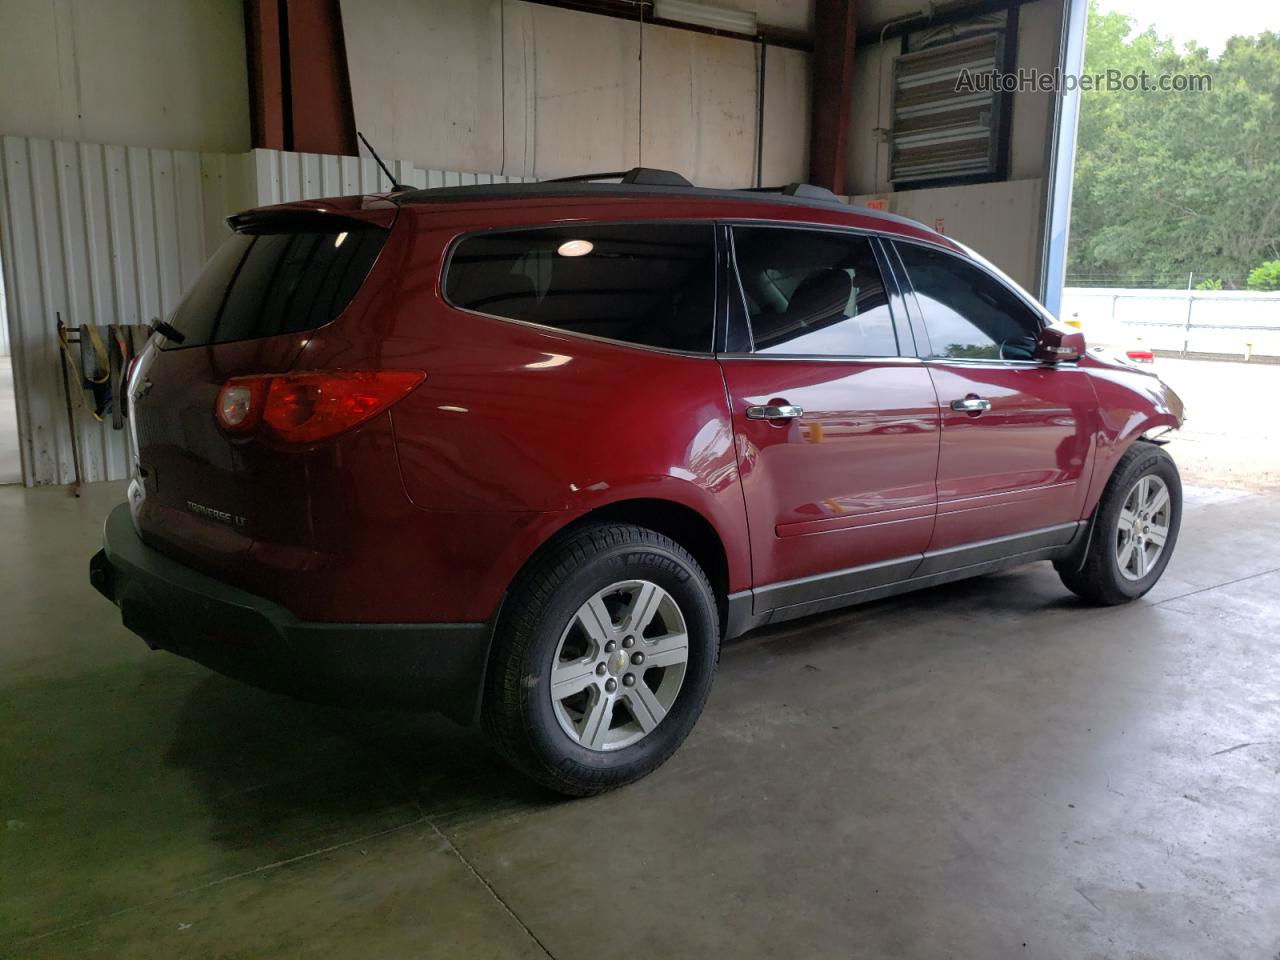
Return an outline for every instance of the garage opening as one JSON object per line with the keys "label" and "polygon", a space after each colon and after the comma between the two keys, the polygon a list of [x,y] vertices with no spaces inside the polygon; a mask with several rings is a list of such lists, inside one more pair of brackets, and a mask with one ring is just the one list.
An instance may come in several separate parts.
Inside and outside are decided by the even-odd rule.
{"label": "garage opening", "polygon": [[1273,92],[1280,83],[1280,19],[1273,8],[1226,0],[1208,18],[1198,8],[1136,0],[1096,0],[1089,6],[1062,318],[1084,330],[1091,346],[1154,370],[1184,396],[1191,414],[1176,453],[1191,481],[1210,486],[1274,489],[1280,481],[1280,456],[1268,452],[1278,435],[1272,419],[1244,398],[1270,396],[1280,382],[1280,202],[1275,195],[1280,114]]}

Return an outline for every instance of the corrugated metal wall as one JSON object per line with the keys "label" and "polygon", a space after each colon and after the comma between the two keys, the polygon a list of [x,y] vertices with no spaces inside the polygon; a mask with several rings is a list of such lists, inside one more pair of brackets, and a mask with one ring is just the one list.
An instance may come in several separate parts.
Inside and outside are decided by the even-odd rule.
{"label": "corrugated metal wall", "polygon": [[[201,215],[206,188],[215,195],[227,158],[183,152],[4,137],[0,144],[3,167],[1,260],[3,265],[24,473],[26,483],[65,483],[73,480],[71,438],[61,386],[59,353],[54,330],[58,314],[68,325],[146,322],[171,310],[204,262],[207,253]],[[75,429],[85,479],[122,478],[126,473],[124,437],[78,408]]]}
{"label": "corrugated metal wall", "polygon": [[[252,164],[257,204],[263,204],[385,191],[391,186],[372,159],[260,150],[247,155]],[[395,161],[389,165],[401,184],[420,188],[514,182],[525,182],[527,178],[425,169],[403,161]]]}
{"label": "corrugated metal wall", "polygon": [[[209,154],[8,137],[0,138],[0,244],[22,448],[24,480],[28,485],[70,483],[73,478],[71,438],[62,390],[55,326],[58,313],[67,325],[147,322],[168,315],[226,232],[221,219],[235,210],[266,203],[386,190],[389,185],[372,160],[259,150],[240,155]],[[126,437],[77,407],[75,431],[85,481],[126,478]],[[401,181],[416,186],[495,182],[520,179],[422,169],[399,161],[392,168]]]}

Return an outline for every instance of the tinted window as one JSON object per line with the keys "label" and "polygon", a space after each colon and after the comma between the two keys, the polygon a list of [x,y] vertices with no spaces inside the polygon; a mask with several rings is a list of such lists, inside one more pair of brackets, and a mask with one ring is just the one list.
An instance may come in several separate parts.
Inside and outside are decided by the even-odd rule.
{"label": "tinted window", "polygon": [[377,227],[359,227],[348,223],[325,232],[263,232],[235,234],[220,247],[177,308],[170,322],[183,336],[182,341],[165,341],[164,349],[230,342],[314,329],[336,318],[350,301],[370,271],[388,233]]}
{"label": "tinted window", "polygon": [[1006,286],[986,272],[948,253],[910,244],[897,244],[922,313],[933,357],[1031,359],[1036,338],[1041,326],[1039,318]]}
{"label": "tinted window", "polygon": [[832,356],[897,356],[899,351],[886,291],[870,242],[863,237],[835,233],[764,227],[733,228],[735,256],[748,311],[756,352]]}
{"label": "tinted window", "polygon": [[484,234],[462,240],[451,258],[445,283],[446,298],[456,306],[499,316],[641,345],[700,352],[710,352],[713,331],[715,266],[713,225],[707,224],[665,224],[661,223],[556,227]]}

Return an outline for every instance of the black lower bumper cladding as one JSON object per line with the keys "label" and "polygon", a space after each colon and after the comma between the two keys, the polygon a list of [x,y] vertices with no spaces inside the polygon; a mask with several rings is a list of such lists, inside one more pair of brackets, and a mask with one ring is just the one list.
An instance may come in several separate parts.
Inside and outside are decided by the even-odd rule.
{"label": "black lower bumper cladding", "polygon": [[134,527],[128,506],[121,504],[110,513],[104,529],[104,546],[90,561],[90,580],[95,588],[120,608],[124,625],[151,646],[194,660],[218,672],[256,686],[308,700],[367,707],[433,710],[465,724],[476,719],[493,624],[487,623],[388,624],[303,622],[277,603],[222,582],[178,562],[144,543]]}

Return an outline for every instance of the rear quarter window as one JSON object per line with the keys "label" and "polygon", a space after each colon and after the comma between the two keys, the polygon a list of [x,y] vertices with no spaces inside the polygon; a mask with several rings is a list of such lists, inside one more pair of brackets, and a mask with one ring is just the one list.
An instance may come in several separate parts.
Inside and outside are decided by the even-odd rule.
{"label": "rear quarter window", "polygon": [[454,306],[487,314],[638,345],[694,352],[711,352],[714,321],[715,245],[713,225],[659,223],[569,226],[491,232],[467,237],[458,242],[448,264],[444,286],[445,297]]}

